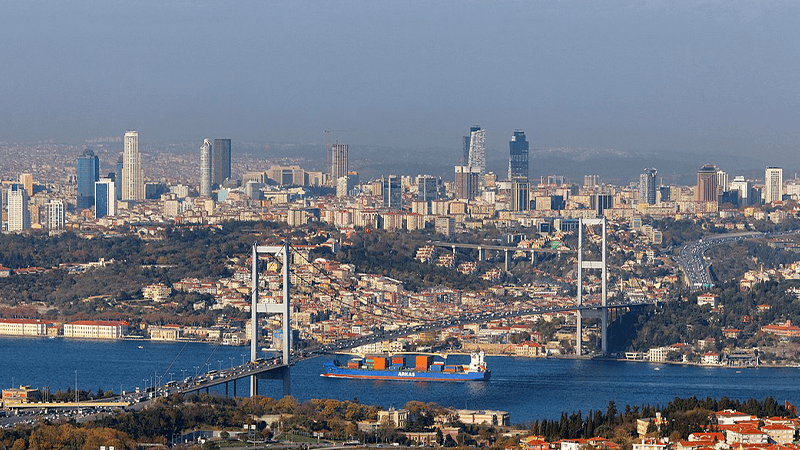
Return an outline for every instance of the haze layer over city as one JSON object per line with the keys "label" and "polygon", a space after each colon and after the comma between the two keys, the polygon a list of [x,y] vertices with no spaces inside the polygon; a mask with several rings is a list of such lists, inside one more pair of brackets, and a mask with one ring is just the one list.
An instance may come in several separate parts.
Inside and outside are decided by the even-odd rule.
{"label": "haze layer over city", "polygon": [[580,161],[618,182],[634,181],[641,167],[655,166],[670,181],[691,182],[697,167],[709,161],[730,171],[759,173],[764,165],[796,166],[798,103],[797,74],[800,6],[793,2],[447,2],[292,2],[288,4],[207,1],[73,2],[66,4],[33,1],[4,5],[0,35],[6,43],[0,77],[5,114],[0,119],[0,143],[51,141],[81,145],[88,139],[119,135],[126,129],[139,129],[147,150],[157,153],[178,142],[201,142],[206,136],[224,136],[254,144],[257,157],[301,156],[324,163],[324,130],[333,130],[332,139],[350,144],[352,160],[365,159],[382,163],[373,175],[416,171],[409,159],[447,175],[459,161],[460,141],[466,127],[476,123],[485,128],[488,170],[503,173],[507,143],[514,129],[524,129],[531,143],[532,175],[543,175]]}

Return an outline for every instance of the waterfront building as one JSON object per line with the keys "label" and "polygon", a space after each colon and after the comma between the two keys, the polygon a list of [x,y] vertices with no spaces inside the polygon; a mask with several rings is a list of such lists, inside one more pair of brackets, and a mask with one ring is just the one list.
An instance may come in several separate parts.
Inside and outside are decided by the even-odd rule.
{"label": "waterfront building", "polygon": [[95,204],[94,195],[94,184],[99,178],[99,159],[91,149],[86,149],[81,156],[77,157],[77,173],[76,206],[78,210],[91,208]]}
{"label": "waterfront building", "polygon": [[349,171],[348,148],[348,144],[342,144],[336,143],[331,146],[331,153],[330,182],[335,183],[340,178],[347,175]]}
{"label": "waterfront building", "polygon": [[8,318],[0,319],[0,335],[23,336],[47,336],[49,328],[53,326],[53,322],[48,322],[36,319]]}
{"label": "waterfront building", "polygon": [[231,163],[232,159],[231,152],[231,139],[215,139],[213,143],[212,162],[212,169],[213,173],[212,180],[212,185],[220,186],[227,180],[231,179],[232,175],[231,170]]}
{"label": "waterfront building", "polygon": [[121,339],[128,328],[129,323],[122,321],[110,321],[87,320],[83,321],[77,321],[64,324],[64,337],[91,339]]}
{"label": "waterfront building", "polygon": [[12,184],[9,189],[7,198],[8,206],[8,223],[7,225],[8,231],[22,231],[31,228],[30,211],[28,207],[28,196],[27,192],[22,184]]}
{"label": "waterfront building", "polygon": [[656,204],[656,180],[657,170],[653,168],[644,169],[643,174],[640,174],[639,185],[639,202],[651,205]]}
{"label": "waterfront building", "polygon": [[122,200],[141,201],[145,199],[145,187],[141,156],[139,149],[139,136],[137,131],[127,131],[124,136],[123,168],[122,185]]}
{"label": "waterfront building", "polygon": [[697,176],[696,201],[701,202],[716,202],[718,199],[717,169],[714,165],[706,164],[701,167],[698,171]]}
{"label": "waterfront building", "polygon": [[509,162],[508,179],[527,182],[529,178],[529,143],[524,132],[520,130],[515,130],[509,144],[510,153]]}
{"label": "waterfront building", "polygon": [[763,194],[764,203],[767,204],[782,200],[783,190],[783,169],[780,167],[767,167],[765,170],[765,180]]}
{"label": "waterfront building", "polygon": [[209,139],[205,138],[200,148],[201,149],[200,158],[201,174],[199,195],[201,196],[210,197],[212,190],[212,145]]}
{"label": "waterfront building", "polygon": [[64,228],[65,222],[65,206],[63,200],[52,200],[47,203],[47,230],[59,230]]}
{"label": "waterfront building", "polygon": [[108,178],[99,179],[95,184],[95,218],[97,219],[108,216],[116,216],[116,191],[115,182]]}

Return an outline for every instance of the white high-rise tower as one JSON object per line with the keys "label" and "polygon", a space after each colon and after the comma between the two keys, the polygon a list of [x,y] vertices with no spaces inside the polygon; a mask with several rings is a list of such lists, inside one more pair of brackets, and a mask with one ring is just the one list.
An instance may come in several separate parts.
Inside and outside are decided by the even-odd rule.
{"label": "white high-rise tower", "polygon": [[201,165],[200,195],[203,196],[210,197],[212,189],[212,145],[210,139],[205,138],[201,147],[201,153],[200,157]]}
{"label": "white high-rise tower", "polygon": [[468,165],[470,167],[479,169],[481,178],[485,173],[486,169],[485,154],[485,143],[486,131],[483,129],[478,129],[470,132],[470,138]]}
{"label": "white high-rise tower", "polygon": [[28,207],[28,196],[23,184],[12,184],[8,192],[8,231],[21,231],[31,228],[30,213]]}
{"label": "white high-rise tower", "polygon": [[783,188],[783,180],[782,173],[783,171],[781,167],[767,167],[765,170],[765,180],[763,194],[764,203],[767,204],[782,200]]}
{"label": "white high-rise tower", "polygon": [[122,191],[122,200],[127,200],[140,201],[145,199],[145,193],[143,169],[141,162],[141,154],[139,151],[139,136],[137,131],[127,131],[124,136],[123,170]]}

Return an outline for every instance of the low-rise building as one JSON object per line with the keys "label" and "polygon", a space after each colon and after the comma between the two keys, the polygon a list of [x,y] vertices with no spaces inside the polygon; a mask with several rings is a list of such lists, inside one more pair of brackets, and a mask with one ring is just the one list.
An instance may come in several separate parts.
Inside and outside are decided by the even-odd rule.
{"label": "low-rise building", "polygon": [[44,336],[48,335],[48,329],[53,326],[53,322],[48,322],[37,319],[21,319],[10,318],[6,319],[0,319],[0,335],[31,336]]}
{"label": "low-rise building", "polygon": [[484,424],[491,425],[508,426],[510,422],[510,413],[503,411],[477,410],[455,410],[459,420],[465,424]]}
{"label": "low-rise building", "polygon": [[123,321],[100,321],[89,320],[85,321],[78,321],[64,324],[64,337],[91,339],[121,339],[128,328],[129,324]]}

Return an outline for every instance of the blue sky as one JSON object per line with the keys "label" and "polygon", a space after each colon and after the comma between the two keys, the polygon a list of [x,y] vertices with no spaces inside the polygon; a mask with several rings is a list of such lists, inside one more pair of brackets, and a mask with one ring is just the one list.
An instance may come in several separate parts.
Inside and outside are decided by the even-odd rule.
{"label": "blue sky", "polygon": [[126,129],[139,129],[143,140],[198,140],[208,136],[267,142],[322,142],[324,129],[344,129],[339,138],[352,144],[458,149],[461,137],[474,122],[486,128],[489,148],[505,148],[514,129],[526,130],[533,147],[596,147],[635,151],[690,152],[735,156],[759,152],[791,157],[800,142],[800,2],[730,1],[377,1],[272,1],[82,0],[65,2],[33,1],[2,3],[0,15],[0,141],[76,141],[99,136],[122,135]]}

